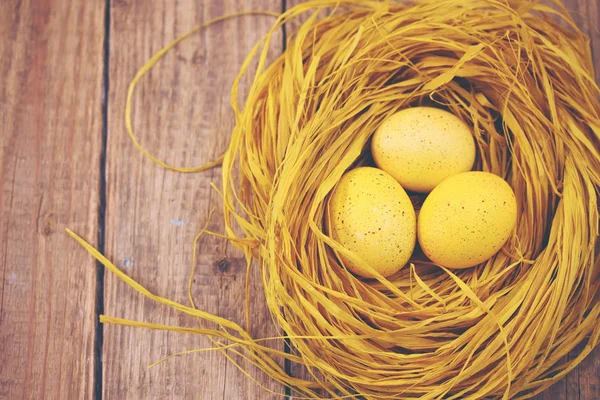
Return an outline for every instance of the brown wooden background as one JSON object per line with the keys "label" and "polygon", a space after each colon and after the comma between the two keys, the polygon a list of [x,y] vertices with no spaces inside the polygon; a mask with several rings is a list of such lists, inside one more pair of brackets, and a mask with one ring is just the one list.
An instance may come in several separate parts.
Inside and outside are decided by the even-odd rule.
{"label": "brown wooden background", "polygon": [[[172,173],[153,165],[134,149],[125,133],[122,117],[127,86],[134,73],[154,52],[196,24],[216,16],[241,10],[262,9],[278,12],[293,5],[294,0],[151,0],[0,0],[0,399],[282,399],[257,387],[216,352],[179,357],[150,370],[147,365],[171,353],[209,345],[207,338],[96,324],[98,313],[146,321],[177,324],[194,324],[189,319],[146,300],[97,267],[89,255],[63,232],[67,225],[94,244],[126,272],[156,293],[185,303],[192,239],[207,217],[208,210],[220,201],[207,184],[220,181],[220,170],[190,175]],[[141,141],[160,158],[178,165],[197,165],[214,158],[224,150],[233,124],[229,103],[231,84],[245,55],[272,23],[272,18],[253,16],[217,24],[183,43],[148,75],[135,94],[134,123]],[[202,240],[193,293],[200,308],[241,322],[244,269],[238,253],[220,239]],[[538,399],[567,400],[600,400],[600,348]],[[600,25],[599,0],[571,0],[565,2],[582,29],[590,34],[600,77],[600,34],[593,28]],[[255,335],[267,335],[275,333],[258,288],[254,287],[256,310]],[[285,390],[253,369],[250,373],[271,390]],[[220,221],[215,217],[211,229],[220,230]],[[250,82],[244,81],[241,90],[247,90]],[[282,34],[275,41],[282,48]]]}

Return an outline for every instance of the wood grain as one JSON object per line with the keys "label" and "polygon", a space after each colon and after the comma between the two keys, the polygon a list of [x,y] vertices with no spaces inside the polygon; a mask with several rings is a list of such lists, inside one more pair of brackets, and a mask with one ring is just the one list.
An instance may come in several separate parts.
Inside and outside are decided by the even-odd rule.
{"label": "wood grain", "polygon": [[93,395],[96,275],[94,262],[63,230],[67,226],[92,240],[96,239],[98,222],[100,155],[102,147],[102,82],[104,27],[104,4],[98,1],[64,2],[45,0],[5,1],[0,3],[0,153],[0,399],[91,399]]}
{"label": "wood grain", "polygon": [[[238,1],[234,0],[203,2],[192,0],[147,2],[123,0],[111,3],[111,30],[108,159],[107,236],[107,255],[135,279],[155,293],[186,304],[193,238],[204,224],[212,207],[221,207],[219,197],[209,186],[210,181],[220,185],[220,169],[189,175],[170,172],[154,165],[135,150],[123,127],[124,96],[131,78],[153,53],[192,27],[211,18],[238,11],[256,9],[280,12],[281,1]],[[219,23],[204,30],[181,44],[152,70],[136,92],[133,123],[142,143],[159,158],[180,166],[198,165],[218,157],[226,148],[234,123],[229,103],[231,85],[246,55],[275,20],[269,17],[249,16]],[[262,390],[240,372],[219,353],[205,353],[178,357],[151,369],[147,365],[175,352],[212,346],[206,338],[106,325],[104,339],[104,399],[192,398],[197,399],[277,399],[282,398]],[[240,323],[244,323],[245,266],[240,253],[223,240],[206,237],[200,243],[193,293],[197,307]],[[105,288],[105,314],[152,322],[196,326],[197,321],[142,298],[112,276],[107,276]],[[257,338],[277,333],[262,298],[262,289],[253,273],[253,333]],[[266,387],[282,393],[284,389],[240,359],[235,359]],[[209,229],[222,233],[224,227],[217,211]],[[274,56],[281,53],[281,39],[279,35],[274,41]],[[242,83],[241,90],[244,97],[250,83],[250,77]]]}
{"label": "wood grain", "polygon": [[[103,381],[96,383],[94,373],[96,271],[94,261],[63,233],[66,225],[95,244],[99,227],[102,127],[103,63],[109,62],[108,158],[107,255],[128,273],[155,293],[186,303],[186,290],[193,238],[213,206],[220,206],[219,197],[207,187],[210,181],[220,184],[220,169],[192,175],[174,174],[151,164],[136,151],[124,132],[122,118],[126,88],[135,71],[158,49],[197,23],[231,12],[254,9],[281,10],[282,0],[188,0],[168,1],[110,0],[111,37],[108,60],[103,56],[105,0],[71,2],[54,0],[1,0],[0,5],[0,167],[0,399],[94,399],[94,385],[103,385],[102,399],[282,399],[257,387],[217,352],[178,357],[148,371],[147,365],[174,352],[210,346],[206,338],[104,325]],[[215,158],[225,149],[233,124],[229,103],[229,89],[245,55],[272,23],[271,18],[251,16],[220,23],[184,42],[146,77],[135,94],[134,125],[141,140],[154,154],[176,165],[196,165]],[[199,308],[243,323],[244,267],[239,254],[224,241],[206,237],[200,244],[193,294]],[[197,322],[140,297],[109,274],[104,285],[106,314],[153,322],[195,326]],[[600,352],[598,348],[569,375],[538,396],[536,400],[600,400]],[[600,66],[600,4],[597,0],[566,0],[565,4],[578,24],[590,37],[595,65]],[[265,336],[277,333],[264,304],[261,285],[253,279],[253,335]],[[283,392],[284,388],[237,358],[253,377],[272,390]],[[223,229],[217,212],[209,228],[217,232]],[[241,86],[242,98],[251,81],[248,77]],[[291,366],[296,376],[307,376],[298,366]],[[284,0],[289,9],[300,0]],[[281,50],[274,44],[274,57]]]}

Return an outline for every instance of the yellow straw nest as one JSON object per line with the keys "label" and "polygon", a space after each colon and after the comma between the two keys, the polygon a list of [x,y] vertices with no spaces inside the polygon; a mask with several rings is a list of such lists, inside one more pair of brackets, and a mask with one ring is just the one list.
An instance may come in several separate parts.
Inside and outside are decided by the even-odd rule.
{"label": "yellow straw nest", "polygon": [[[286,354],[250,337],[248,330],[232,322],[155,296],[117,270],[110,262],[86,245],[104,264],[144,295],[219,325],[219,329],[167,327],[103,317],[102,321],[211,335],[216,348],[227,354],[237,353],[295,391],[300,398],[362,397],[370,399],[437,399],[528,398],[550,386],[576,366],[600,341],[600,259],[597,254],[600,121],[599,90],[594,78],[588,39],[581,33],[559,3],[556,10],[537,2],[480,0],[426,0],[407,5],[386,2],[317,0],[300,5],[279,16],[271,31],[251,53],[232,89],[236,126],[223,161],[223,189],[226,235],[258,262],[270,311],[291,342],[293,354]],[[369,139],[381,122],[397,110],[416,105],[431,105],[449,110],[471,126],[479,149],[475,169],[490,171],[508,180],[518,201],[518,224],[511,239],[492,259],[472,269],[451,271],[416,257],[394,277],[365,280],[352,275],[338,260],[341,247],[326,233],[328,196],[344,172],[357,165],[370,164]],[[271,35],[306,11],[312,12],[289,39],[285,52],[272,65],[265,65]],[[258,58],[258,70],[242,111],[237,104],[237,84],[254,58]],[[288,376],[275,360],[280,357],[305,365],[314,378],[310,382]],[[578,345],[582,350],[575,359],[564,357]],[[135,84],[146,71],[142,68],[130,90],[130,102]],[[146,70],[170,49],[156,55]],[[413,198],[417,207],[423,198]]]}

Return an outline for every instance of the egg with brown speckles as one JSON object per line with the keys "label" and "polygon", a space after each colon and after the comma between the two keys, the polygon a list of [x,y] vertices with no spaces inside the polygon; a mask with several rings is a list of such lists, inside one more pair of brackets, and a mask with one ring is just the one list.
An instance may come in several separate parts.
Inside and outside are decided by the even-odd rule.
{"label": "egg with brown speckles", "polygon": [[[352,170],[343,175],[334,190],[328,203],[329,233],[335,240],[369,266],[385,277],[389,276],[398,271],[408,262],[414,249],[416,238],[416,220],[414,208],[406,192],[393,177],[380,169],[369,167],[361,167]],[[342,261],[349,270],[357,275],[368,278],[374,277],[373,273],[363,264],[352,262],[342,255]]]}
{"label": "egg with brown speckles", "polygon": [[471,170],[475,159],[476,153],[475,143],[470,128],[460,119],[452,113],[440,109],[429,107],[415,107],[402,110],[392,115],[382,123],[373,136],[371,147],[373,157],[378,167],[392,175],[405,189],[421,193],[428,193],[445,179],[453,175]]}
{"label": "egg with brown speckles", "polygon": [[509,184],[499,176],[486,172],[472,171],[455,175],[445,180],[430,193],[421,207],[417,224],[418,241],[427,258],[442,266],[452,268],[468,268],[479,264],[489,259],[499,251],[511,236],[517,220],[517,205],[515,195]]}

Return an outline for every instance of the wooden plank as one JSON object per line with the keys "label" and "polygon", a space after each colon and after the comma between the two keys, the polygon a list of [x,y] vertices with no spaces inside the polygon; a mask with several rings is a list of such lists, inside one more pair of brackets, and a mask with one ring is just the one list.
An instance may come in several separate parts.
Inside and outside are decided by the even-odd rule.
{"label": "wooden plank", "polygon": [[[600,347],[596,347],[594,351],[573,371],[565,378],[567,381],[567,400],[591,400],[600,399]],[[571,13],[576,23],[590,38],[590,42],[595,69],[596,82],[600,83],[600,33],[597,28],[600,28],[600,3],[596,0],[567,0],[565,4]]]}
{"label": "wooden plank", "polygon": [[63,230],[67,226],[93,241],[97,238],[99,194],[100,158],[102,147],[102,83],[104,28],[104,1],[64,2],[45,0],[26,1],[4,0],[0,5],[0,152],[0,399],[93,399],[96,275],[94,262]]}
{"label": "wooden plank", "polygon": [[[281,0],[257,1],[232,0],[205,2],[192,0],[143,2],[130,0],[112,1],[111,16],[107,224],[106,254],[128,274],[155,293],[187,304],[187,288],[193,238],[206,221],[210,209],[220,204],[218,196],[209,186],[210,181],[220,184],[220,169],[189,175],[171,172],[154,165],[137,152],[124,131],[123,116],[126,89],[134,74],[155,52],[198,23],[232,12],[260,9],[280,12]],[[180,166],[198,165],[218,157],[226,148],[234,122],[229,105],[231,85],[247,53],[275,21],[272,17],[248,16],[212,25],[181,44],[151,71],[136,90],[133,123],[142,143],[159,158]],[[205,353],[178,357],[148,370],[148,365],[175,352],[212,346],[208,339],[196,336],[127,328],[105,325],[104,330],[104,399],[190,398],[201,399],[273,399],[281,397],[264,392],[218,353]],[[200,244],[193,294],[198,308],[243,323],[244,286],[245,270],[240,253],[222,240],[206,237]],[[161,323],[196,326],[197,321],[152,302],[134,293],[111,274],[105,280],[105,314],[119,317]],[[252,290],[254,310],[252,316],[255,337],[276,334],[262,296],[262,288],[254,275]],[[282,393],[283,388],[242,360],[235,359],[266,387]],[[224,229],[217,212],[209,228],[218,232]],[[275,55],[280,55],[280,35],[273,39]],[[241,84],[242,95],[248,90],[251,76]]]}
{"label": "wooden plank", "polygon": [[582,31],[590,37],[590,45],[592,49],[592,53],[595,69],[595,77],[597,82],[600,82],[600,2],[597,0],[565,0],[565,5]]}
{"label": "wooden plank", "polygon": [[[593,400],[600,399],[600,348],[596,348],[583,362],[562,379],[543,392],[534,397],[533,400]],[[600,82],[600,34],[596,29],[600,24],[600,9],[597,0],[564,0],[563,3],[580,29],[590,37],[590,44],[594,61],[596,82]],[[569,354],[568,359],[574,359],[581,349],[580,345],[579,348]],[[544,0],[546,4],[553,5],[552,0]]]}
{"label": "wooden plank", "polygon": [[[596,348],[582,363],[567,376],[543,392],[533,398],[533,400],[595,400],[600,399],[600,348]],[[595,68],[596,81],[600,83],[600,33],[597,28],[600,27],[600,3],[596,0],[564,0],[563,2],[582,31],[590,37],[590,42]],[[310,376],[305,369],[297,365],[291,365],[292,375],[305,379],[310,379]],[[304,2],[302,0],[286,0],[287,9]],[[305,13],[297,19],[303,22],[311,13]],[[553,0],[542,0],[546,4],[553,5]],[[578,352],[572,352],[569,357],[573,359]],[[289,28],[286,35],[290,35]]]}

